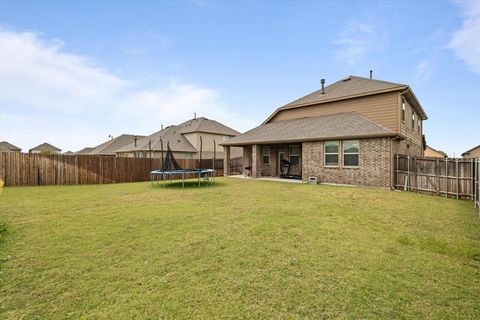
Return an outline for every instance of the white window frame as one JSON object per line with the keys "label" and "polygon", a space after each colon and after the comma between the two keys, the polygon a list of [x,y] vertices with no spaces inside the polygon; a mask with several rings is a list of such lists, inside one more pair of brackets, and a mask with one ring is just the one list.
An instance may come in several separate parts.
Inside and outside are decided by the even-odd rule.
{"label": "white window frame", "polygon": [[405,99],[403,97],[402,103],[401,116],[401,120],[404,121],[405,121],[405,117],[406,105]]}
{"label": "white window frame", "polygon": [[[343,167],[348,168],[358,168],[360,164],[360,140],[346,140],[342,141],[342,161]],[[345,152],[345,148],[346,142],[357,142],[358,146],[358,152]],[[357,161],[357,165],[345,165],[345,155],[357,155],[358,159]]]}
{"label": "white window frame", "polygon": [[[339,140],[332,140],[328,141],[325,141],[324,144],[324,165],[325,167],[338,168],[340,164],[340,152],[341,144]],[[331,143],[332,142],[336,142],[338,148],[336,153],[330,152],[327,153],[326,149],[327,147],[327,143]],[[336,165],[332,164],[327,164],[327,155],[337,155],[337,163]]]}
{"label": "white window frame", "polygon": [[415,112],[413,111],[413,107],[412,109],[412,122],[411,127],[412,125],[412,130],[416,129],[415,128]]}

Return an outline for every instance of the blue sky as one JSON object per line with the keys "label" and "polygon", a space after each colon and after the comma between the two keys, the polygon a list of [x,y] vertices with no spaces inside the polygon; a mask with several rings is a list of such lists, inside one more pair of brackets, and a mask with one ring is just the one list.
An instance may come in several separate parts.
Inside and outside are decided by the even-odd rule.
{"label": "blue sky", "polygon": [[100,144],[111,134],[115,136],[123,133],[148,134],[158,130],[161,125],[175,124],[193,116],[193,112],[221,121],[240,131],[245,131],[259,124],[276,108],[319,88],[321,78],[325,78],[328,84],[348,75],[368,76],[369,69],[374,69],[374,78],[411,85],[430,118],[424,124],[427,142],[432,146],[456,155],[480,143],[480,2],[310,2],[221,2],[197,1],[175,2],[106,2],[41,2],[1,1],[0,6],[0,140],[6,140],[26,150],[46,140],[67,151]]}

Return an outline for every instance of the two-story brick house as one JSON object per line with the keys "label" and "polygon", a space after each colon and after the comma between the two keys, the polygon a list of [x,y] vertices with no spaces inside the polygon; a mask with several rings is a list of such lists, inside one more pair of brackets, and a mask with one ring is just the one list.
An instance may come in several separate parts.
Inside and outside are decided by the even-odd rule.
{"label": "two-story brick house", "polygon": [[[244,166],[250,167],[252,177],[270,176],[277,177],[281,175],[282,159],[286,159],[290,164],[289,176],[305,180],[315,176],[321,182],[389,187],[392,183],[393,157],[396,153],[415,155],[422,155],[424,150],[423,127],[422,123],[427,116],[412,90],[408,85],[394,83],[353,76],[349,76],[328,86],[321,89],[277,109],[259,126],[233,138],[223,144],[225,151],[225,159],[229,159],[229,147],[243,147]],[[226,161],[226,170],[228,174],[228,161]]]}

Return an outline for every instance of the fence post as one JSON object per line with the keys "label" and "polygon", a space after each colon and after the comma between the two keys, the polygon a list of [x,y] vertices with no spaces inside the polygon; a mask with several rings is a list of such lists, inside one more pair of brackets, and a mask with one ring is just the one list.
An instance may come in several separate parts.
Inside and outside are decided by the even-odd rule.
{"label": "fence post", "polygon": [[417,166],[417,158],[415,157],[413,158],[412,159],[413,162],[412,162],[414,178],[415,182],[415,190],[418,194],[418,183]]}
{"label": "fence post", "polygon": [[440,162],[438,157],[436,160],[436,171],[435,169],[436,175],[437,191],[437,195],[440,195],[440,177],[439,179],[440,173]]}
{"label": "fence post", "polygon": [[471,169],[472,185],[472,191],[471,198],[473,201],[475,190],[475,186],[474,169],[474,159],[471,159],[470,164],[471,162]]}
{"label": "fence post", "polygon": [[407,156],[407,177],[405,186],[405,190],[409,190],[410,180],[410,158],[408,154]]}
{"label": "fence post", "polygon": [[396,176],[395,189],[398,189],[399,185],[399,156],[397,153],[396,158]]}
{"label": "fence post", "polygon": [[458,163],[458,159],[456,159],[456,198],[459,199],[459,176]]}
{"label": "fence post", "polygon": [[449,198],[448,197],[448,158],[445,158],[445,197]]}

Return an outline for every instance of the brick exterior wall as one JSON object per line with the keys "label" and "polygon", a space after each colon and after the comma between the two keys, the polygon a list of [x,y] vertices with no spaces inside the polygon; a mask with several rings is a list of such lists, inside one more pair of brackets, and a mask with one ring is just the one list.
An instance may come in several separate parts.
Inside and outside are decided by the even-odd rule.
{"label": "brick exterior wall", "polygon": [[252,163],[252,170],[251,174],[253,178],[257,178],[261,176],[261,150],[260,145],[252,145],[252,157],[251,155]]}
{"label": "brick exterior wall", "polygon": [[322,141],[316,142],[304,142],[302,145],[302,166],[303,168],[302,177],[305,182],[309,177],[316,176],[321,183],[332,183],[358,185],[388,187],[390,187],[391,181],[391,163],[392,159],[391,148],[391,140],[388,138],[376,138],[374,139],[360,139],[359,164],[358,168],[343,168],[343,159],[340,144],[339,163],[339,167],[332,168],[324,166],[324,144]]}
{"label": "brick exterior wall", "polygon": [[396,140],[398,141],[394,141],[392,146],[393,148],[393,153],[396,154],[403,154],[413,156],[422,156],[424,152],[422,146],[418,144],[414,143],[410,140],[399,140],[401,141]]}

